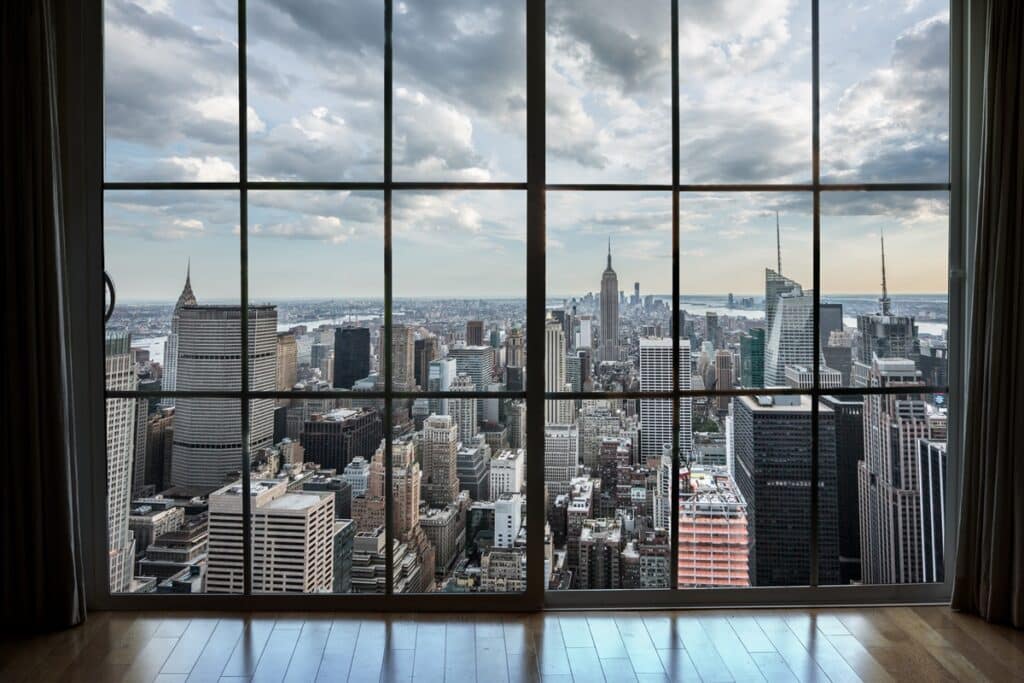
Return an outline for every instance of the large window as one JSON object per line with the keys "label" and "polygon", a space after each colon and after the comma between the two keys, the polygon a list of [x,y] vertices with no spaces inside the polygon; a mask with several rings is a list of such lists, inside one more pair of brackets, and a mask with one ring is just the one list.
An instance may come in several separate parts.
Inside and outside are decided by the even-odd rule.
{"label": "large window", "polygon": [[944,583],[947,400],[949,393],[949,0],[874,3],[797,0],[759,4],[681,0],[597,4],[555,0],[332,0],[315,4],[277,0],[105,0],[104,266],[117,289],[117,305],[106,325],[107,505],[111,593],[330,594],[436,594],[464,605],[472,593],[523,593],[551,604],[598,604],[607,590],[636,603],[669,604],[705,590]]}

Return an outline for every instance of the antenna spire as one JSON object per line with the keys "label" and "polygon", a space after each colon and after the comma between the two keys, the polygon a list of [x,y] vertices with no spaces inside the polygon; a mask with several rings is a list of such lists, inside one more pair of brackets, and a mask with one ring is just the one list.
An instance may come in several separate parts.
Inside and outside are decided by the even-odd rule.
{"label": "antenna spire", "polygon": [[881,230],[881,257],[882,279],[882,296],[880,300],[882,316],[891,314],[891,304],[887,290],[887,283],[885,261],[884,234],[884,229]]}
{"label": "antenna spire", "polygon": [[607,265],[608,269],[612,269],[611,243],[611,239],[609,234],[608,241],[608,248]]}
{"label": "antenna spire", "polygon": [[776,211],[776,225],[777,247],[777,264],[778,272],[781,276],[782,273],[781,258],[781,239],[780,232],[779,213],[780,212]]}

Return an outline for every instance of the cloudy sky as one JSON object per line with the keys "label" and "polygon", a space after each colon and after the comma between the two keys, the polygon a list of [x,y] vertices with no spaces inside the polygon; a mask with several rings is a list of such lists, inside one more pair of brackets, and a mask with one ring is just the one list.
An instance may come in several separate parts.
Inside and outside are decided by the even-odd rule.
{"label": "cloudy sky", "polygon": [[[383,3],[378,0],[249,0],[248,7],[249,179],[380,181],[383,177]],[[811,180],[810,0],[680,0],[681,179],[686,183],[801,183]],[[106,180],[238,180],[237,9],[227,0],[106,0]],[[394,176],[396,180],[525,181],[525,12],[515,0],[404,0],[395,4]],[[948,0],[821,1],[822,178],[827,182],[947,181]],[[585,3],[555,0],[548,3],[547,72],[547,162],[549,183],[671,182],[671,70],[669,1]],[[307,297],[378,297],[383,295],[383,205],[381,193],[265,191],[249,195],[250,292],[255,301]],[[518,191],[394,193],[395,296],[524,296],[526,193]],[[174,299],[189,257],[199,298],[238,299],[238,201],[231,192],[119,192],[106,198],[106,262],[123,299]],[[878,239],[885,230],[891,290],[899,292],[945,291],[948,202],[944,193],[835,194],[822,198],[822,282],[825,293],[869,292],[878,289]],[[793,193],[684,193],[681,202],[681,282],[684,293],[751,293],[763,290],[763,267],[775,264],[775,211],[780,212],[784,272],[811,285],[811,197]],[[550,193],[548,197],[548,291],[554,296],[597,290],[610,236],[622,288],[638,280],[646,294],[671,291],[671,196],[667,193]]]}

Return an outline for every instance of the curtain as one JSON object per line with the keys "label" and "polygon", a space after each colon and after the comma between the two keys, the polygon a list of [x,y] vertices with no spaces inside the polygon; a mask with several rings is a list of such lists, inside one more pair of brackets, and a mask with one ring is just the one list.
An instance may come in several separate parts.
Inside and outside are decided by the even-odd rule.
{"label": "curtain", "polygon": [[969,399],[966,403],[962,491],[953,608],[980,614],[986,620],[1024,627],[1024,441],[1019,427],[1024,423],[1024,364],[1020,348],[1024,335],[1024,113],[1024,4],[1016,0],[990,0],[986,25],[985,84],[979,198],[976,234],[968,370]]}
{"label": "curtain", "polygon": [[58,94],[54,9],[50,0],[0,2],[0,131],[2,170],[0,193],[3,232],[2,267],[4,290],[2,333],[4,337],[0,383],[0,413],[3,417],[0,510],[0,599],[5,629],[28,631],[61,628],[81,622],[85,616],[85,585],[78,516],[67,322],[67,296],[58,119]]}

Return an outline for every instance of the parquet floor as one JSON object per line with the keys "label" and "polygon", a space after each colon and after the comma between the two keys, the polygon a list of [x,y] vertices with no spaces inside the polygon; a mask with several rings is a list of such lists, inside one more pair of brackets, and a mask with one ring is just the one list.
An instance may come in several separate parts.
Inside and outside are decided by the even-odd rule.
{"label": "parquet floor", "polygon": [[92,614],[84,626],[50,635],[4,641],[0,646],[1,681],[129,681],[170,683],[200,681],[480,681],[749,681],[1024,680],[1024,632],[993,626],[942,607],[893,607],[722,611],[550,612],[526,615],[190,613],[110,612]]}

